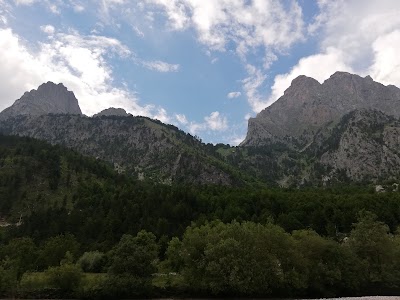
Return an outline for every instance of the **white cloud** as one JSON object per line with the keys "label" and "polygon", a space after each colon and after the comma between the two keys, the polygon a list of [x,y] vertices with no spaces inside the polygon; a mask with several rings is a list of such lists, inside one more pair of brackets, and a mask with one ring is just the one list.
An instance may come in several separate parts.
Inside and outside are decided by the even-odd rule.
{"label": "white cloud", "polygon": [[40,26],[40,28],[43,32],[48,34],[50,35],[54,34],[55,30],[54,26],[50,25],[42,25],[44,26]]}
{"label": "white cloud", "polygon": [[7,17],[9,16],[11,7],[9,3],[7,3],[3,0],[0,0],[0,25],[6,25],[8,24],[8,20]]}
{"label": "white cloud", "polygon": [[18,5],[30,5],[37,1],[38,0],[14,0],[14,2]]}
{"label": "white cloud", "polygon": [[61,7],[65,6],[66,5],[65,1],[61,0],[14,0],[14,2],[17,6],[20,5],[25,5],[30,6],[34,4],[42,5],[47,8],[50,12],[57,15],[61,14]]}
{"label": "white cloud", "polygon": [[290,5],[286,6],[282,1],[274,0],[259,0],[253,1],[231,0],[210,1],[198,0],[146,0],[147,3],[161,7],[168,18],[170,26],[176,30],[182,30],[191,27],[195,29],[198,35],[199,41],[212,49],[223,51],[229,41],[236,44],[237,51],[241,53],[247,53],[248,49],[253,49],[257,47],[271,47],[276,50],[286,49],[295,42],[303,38],[303,27],[302,12],[300,7],[296,1],[292,1]]}
{"label": "white cloud", "polygon": [[[302,9],[296,0],[289,1],[271,0],[255,0],[251,1],[237,0],[221,0],[215,1],[193,0],[145,0],[138,2],[120,1],[109,3],[103,0],[103,14],[109,23],[114,23],[115,19],[111,12],[121,15],[121,11],[128,11],[132,14],[136,13],[139,17],[135,18],[123,15],[134,28],[138,26],[136,19],[140,19],[150,27],[160,25],[159,15],[166,17],[167,26],[168,30],[177,31],[190,30],[195,32],[199,43],[205,46],[205,53],[211,57],[213,51],[225,52],[234,48],[234,52],[238,55],[247,70],[249,63],[248,57],[254,58],[254,53],[264,53],[263,57],[251,62],[251,64],[260,66],[257,70],[244,79],[243,83],[249,103],[253,110],[258,111],[266,105],[267,101],[266,96],[260,97],[260,90],[265,87],[266,72],[277,59],[279,55],[286,54],[289,48],[296,42],[303,41],[306,30],[303,19]],[[148,65],[150,69],[172,71],[169,67]],[[210,61],[213,65],[218,59],[214,58]]]}
{"label": "white cloud", "polygon": [[290,85],[293,79],[301,75],[305,75],[313,78],[317,80],[321,83],[332,75],[335,71],[344,71],[353,72],[350,66],[347,65],[345,55],[341,50],[332,47],[327,49],[325,53],[313,55],[303,58],[293,67],[289,73],[285,74],[277,75],[274,80],[274,83],[271,89],[271,94],[265,105],[266,106],[271,104],[279,98]]}
{"label": "white cloud", "polygon": [[[296,1],[292,1],[288,4],[278,0],[257,0],[253,1],[233,0],[206,1],[202,0],[145,0],[145,2],[161,8],[168,19],[169,24],[172,30],[182,30],[193,28],[197,33],[199,42],[212,51],[226,51],[228,44],[235,47],[235,52],[241,59],[249,74],[243,81],[243,88],[250,106],[256,112],[262,110],[268,102],[267,96],[260,95],[260,90],[264,87],[266,76],[265,72],[278,58],[277,54],[285,53],[293,44],[304,39],[303,33],[305,28],[301,8]],[[255,68],[249,64],[247,56],[257,50],[266,53],[259,63],[263,68]]]}
{"label": "white cloud", "polygon": [[79,13],[84,11],[85,9],[85,7],[81,5],[74,5],[73,7],[74,11]]}
{"label": "white cloud", "polygon": [[222,131],[227,129],[228,128],[227,121],[226,117],[219,115],[221,114],[217,111],[210,113],[210,116],[205,117],[205,120],[208,128],[214,131]]}
{"label": "white cloud", "polygon": [[8,23],[8,21],[6,17],[2,15],[0,15],[0,24],[7,25]]}
{"label": "white cloud", "polygon": [[60,8],[55,4],[53,3],[49,3],[48,8],[52,13],[56,14],[60,14],[61,12]]}
{"label": "white cloud", "polygon": [[83,3],[81,1],[73,0],[69,0],[69,4],[76,13],[80,13],[84,11],[85,11],[85,7]]}
{"label": "white cloud", "polygon": [[268,102],[265,96],[260,94],[259,90],[263,85],[267,77],[261,70],[252,65],[248,64],[246,67],[248,75],[249,76],[242,81],[244,90],[246,94],[249,103],[251,107],[254,112],[259,112],[266,107]]}
{"label": "white cloud", "polygon": [[394,84],[400,87],[400,59],[399,55],[400,51],[400,30],[396,30],[388,34],[381,36],[374,42],[372,46],[374,53],[374,60],[368,71],[374,79],[385,84]]}
{"label": "white cloud", "polygon": [[196,134],[201,131],[224,131],[228,129],[228,122],[226,117],[221,115],[220,112],[216,111],[212,113],[208,116],[204,117],[204,122],[200,123],[194,122],[190,122],[187,127],[188,127],[189,132],[192,134]]}
{"label": "white cloud", "polygon": [[241,135],[239,136],[235,136],[231,137],[228,143],[233,146],[237,146],[238,145],[245,139],[246,135]]}
{"label": "white cloud", "polygon": [[136,35],[140,37],[144,37],[145,36],[144,32],[140,30],[137,26],[132,26],[132,28]]}
{"label": "white cloud", "polygon": [[347,71],[356,73],[364,76],[369,74],[376,80],[386,84],[394,84],[400,87],[400,57],[396,54],[400,53],[400,2],[396,0],[383,0],[378,2],[373,0],[358,1],[354,0],[342,1],[333,1],[319,0],[320,13],[308,28],[309,33],[321,36],[320,49],[316,54],[303,58],[287,73],[276,76],[274,82],[268,104],[276,100],[290,84],[291,80],[300,75],[305,75],[313,77],[321,82],[336,71]]}
{"label": "white cloud", "polygon": [[45,81],[61,82],[76,94],[83,112],[89,115],[96,113],[103,109],[110,107],[121,107],[135,115],[144,115],[152,117],[156,115],[163,117],[161,109],[150,105],[140,105],[136,95],[125,88],[120,88],[113,86],[113,77],[112,70],[105,60],[110,52],[122,57],[130,56],[129,50],[117,40],[101,36],[82,36],[76,33],[56,34],[50,42],[39,44],[39,48],[36,52],[31,50],[24,44],[23,40],[10,29],[0,29],[0,80],[1,84],[0,93],[0,110],[10,105],[26,91],[35,88]]}
{"label": "white cloud", "polygon": [[180,66],[179,64],[170,64],[162,61],[156,60],[157,61],[142,62],[143,66],[151,70],[164,73],[171,72],[176,72],[179,70]]}
{"label": "white cloud", "polygon": [[249,113],[248,113],[244,116],[244,119],[246,122],[253,116]]}
{"label": "white cloud", "polygon": [[241,92],[231,92],[227,94],[227,98],[232,99],[237,98],[241,96]]}
{"label": "white cloud", "polygon": [[188,121],[185,115],[183,114],[176,114],[175,117],[179,124],[186,125],[188,124]]}
{"label": "white cloud", "polygon": [[170,123],[170,118],[167,113],[167,111],[163,108],[158,108],[158,109],[157,113],[153,116],[153,118],[158,120],[164,123]]}
{"label": "white cloud", "polygon": [[218,58],[214,58],[211,60],[211,64],[213,64],[217,63],[219,59]]}

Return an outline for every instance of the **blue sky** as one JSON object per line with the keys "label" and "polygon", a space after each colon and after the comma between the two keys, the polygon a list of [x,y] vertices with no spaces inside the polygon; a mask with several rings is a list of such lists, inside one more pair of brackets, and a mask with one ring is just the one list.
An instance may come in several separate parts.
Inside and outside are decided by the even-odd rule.
{"label": "blue sky", "polygon": [[382,83],[400,85],[400,2],[396,0],[346,0],[328,1],[296,0],[63,0],[0,0],[0,110],[9,106],[25,92],[47,81],[62,82],[75,93],[85,114],[91,115],[109,107],[122,107],[134,115],[145,115],[174,125],[201,138],[204,142],[237,144],[244,139],[247,129],[247,120],[277,100],[295,77],[305,74],[322,82],[337,70],[353,72],[363,76],[369,75]]}

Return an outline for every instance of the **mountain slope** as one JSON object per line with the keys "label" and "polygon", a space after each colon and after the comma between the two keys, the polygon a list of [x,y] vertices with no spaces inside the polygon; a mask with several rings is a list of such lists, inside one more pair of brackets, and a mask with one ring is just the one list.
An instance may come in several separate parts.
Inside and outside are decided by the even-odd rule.
{"label": "mountain slope", "polygon": [[66,150],[59,147],[52,146],[44,142],[33,139],[0,135],[0,220],[6,217],[11,221],[16,222],[22,216],[26,216],[36,211],[62,207],[71,207],[73,194],[78,193],[78,188],[81,184],[92,180],[100,182],[105,178],[112,178],[114,174],[112,167],[102,162],[88,157],[84,157],[76,152]]}
{"label": "mountain slope", "polygon": [[109,108],[90,118],[82,115],[78,102],[73,93],[67,90],[65,86],[49,82],[41,85],[38,89],[26,93],[10,107],[0,113],[0,132],[7,135],[16,135],[32,137],[52,143],[62,145],[80,152],[113,163],[118,172],[126,172],[140,179],[149,179],[165,183],[180,182],[200,184],[220,184],[224,185],[241,184],[248,180],[239,171],[214,155],[214,151],[190,135],[186,134],[175,127],[144,117],[134,117],[119,108]]}
{"label": "mountain slope", "polygon": [[317,135],[312,145],[307,150],[309,154],[313,154],[317,158],[319,163],[329,171],[319,175],[328,180],[341,172],[350,180],[355,181],[369,181],[386,180],[392,178],[399,178],[400,156],[399,148],[400,144],[399,133],[400,135],[400,122],[398,119],[375,110],[358,110],[350,113],[342,118],[338,125],[332,129],[326,128]]}
{"label": "mountain slope", "polygon": [[[239,147],[205,144],[175,127],[144,117],[133,117],[121,109],[111,108],[100,113],[91,118],[78,114],[72,114],[72,109],[66,114],[44,113],[45,105],[34,97],[32,103],[42,103],[43,113],[17,113],[18,102],[0,114],[8,116],[0,121],[0,134],[27,136],[65,146],[80,152],[111,163],[118,172],[132,175],[136,178],[169,184],[173,183],[235,185],[267,183],[285,186],[317,185],[329,182],[359,181],[374,181],[399,178],[400,159],[398,155],[400,126],[398,119],[400,112],[397,107],[400,102],[400,90],[393,86],[385,86],[374,81],[369,77],[362,78],[348,73],[337,72],[322,84],[311,78],[301,76],[294,80],[291,86],[279,100],[249,121],[249,129],[246,139]],[[52,94],[71,95],[64,86],[47,83],[59,91]],[[55,107],[65,107],[68,99],[64,97],[55,100]],[[11,109],[16,115],[8,114]],[[38,90],[43,91],[43,85]]]}
{"label": "mountain slope", "polygon": [[190,135],[183,132],[171,125],[166,125],[160,122],[143,117],[100,116],[92,118],[74,115],[44,115],[40,116],[20,116],[0,122],[0,130],[3,134],[27,136],[65,146],[85,154],[111,162],[119,170],[135,176],[141,179],[149,179],[164,183],[179,182],[202,184],[218,184],[227,185],[243,183],[244,176],[232,167],[206,152],[205,146]]}
{"label": "mountain slope", "polygon": [[304,76],[300,76],[293,80],[292,84],[276,102],[259,113],[256,117],[249,120],[249,129],[246,137],[241,146],[252,146],[267,145],[276,141],[288,143],[299,150],[312,141],[313,137],[320,128],[331,122],[336,122],[347,113],[356,110],[374,109],[396,117],[400,117],[400,111],[396,108],[400,107],[400,89],[394,86],[386,86],[374,81],[368,76],[364,78],[359,76],[343,72],[336,72],[322,84],[314,79]]}

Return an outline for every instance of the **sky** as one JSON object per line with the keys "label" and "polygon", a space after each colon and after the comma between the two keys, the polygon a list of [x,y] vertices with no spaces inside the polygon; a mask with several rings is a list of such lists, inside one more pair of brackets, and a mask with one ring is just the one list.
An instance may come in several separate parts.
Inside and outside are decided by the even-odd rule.
{"label": "sky", "polygon": [[90,116],[108,107],[120,107],[134,115],[147,116],[175,126],[198,137],[207,143],[227,143],[235,146],[245,138],[248,120],[277,100],[290,85],[291,81],[299,75],[311,76],[321,82],[337,71],[346,71],[364,76],[369,75],[375,80],[385,84],[400,85],[400,0],[202,0],[0,0],[0,111],[9,106],[24,93],[47,81],[60,82],[75,93],[84,114]]}

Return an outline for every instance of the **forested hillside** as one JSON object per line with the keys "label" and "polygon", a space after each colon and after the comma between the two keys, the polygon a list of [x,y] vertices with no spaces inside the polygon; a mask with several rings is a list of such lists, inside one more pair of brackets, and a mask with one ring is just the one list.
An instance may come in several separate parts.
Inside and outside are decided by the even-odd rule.
{"label": "forested hillside", "polygon": [[400,194],[393,182],[386,182],[386,192],[377,193],[372,186],[341,186],[316,189],[236,188],[220,186],[166,185],[137,180],[116,172],[108,164],[63,148],[27,138],[0,136],[0,212],[2,219],[0,230],[0,292],[5,296],[38,297],[121,297],[202,295],[207,296],[326,296],[360,294],[369,292],[394,293],[400,288],[400,238],[397,234],[400,218]]}

